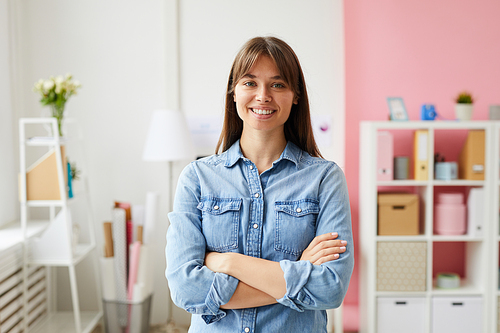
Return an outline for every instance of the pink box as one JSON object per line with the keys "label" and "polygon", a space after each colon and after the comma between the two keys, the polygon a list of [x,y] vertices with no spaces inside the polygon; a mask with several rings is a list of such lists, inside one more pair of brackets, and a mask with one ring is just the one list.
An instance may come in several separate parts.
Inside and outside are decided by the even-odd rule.
{"label": "pink box", "polygon": [[434,224],[434,230],[436,234],[443,235],[464,235],[467,229],[466,218],[466,207],[463,201],[463,193],[442,193],[438,195],[437,205],[435,205]]}
{"label": "pink box", "polygon": [[393,180],[393,160],[394,156],[393,141],[393,136],[390,132],[382,131],[377,132],[377,181],[386,181]]}

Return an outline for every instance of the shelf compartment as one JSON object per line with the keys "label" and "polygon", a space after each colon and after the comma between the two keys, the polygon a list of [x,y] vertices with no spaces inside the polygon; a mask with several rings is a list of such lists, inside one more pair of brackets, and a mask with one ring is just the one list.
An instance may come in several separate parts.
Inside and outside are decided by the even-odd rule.
{"label": "shelf compartment", "polygon": [[377,266],[376,291],[397,291],[401,292],[418,291],[426,291],[426,272],[427,242],[377,242]]}
{"label": "shelf compartment", "polygon": [[[489,223],[485,219],[484,211],[487,209],[484,198],[484,187],[468,186],[442,186],[440,187],[434,187],[434,202],[432,207],[433,211],[433,240],[438,241],[481,241],[485,238],[484,227]],[[457,193],[463,195],[462,204],[465,208],[464,217],[466,225],[465,226],[465,234],[455,235],[436,234],[436,224],[437,223],[436,212],[440,194]],[[482,189],[482,195],[483,199],[478,206],[471,207],[475,209],[470,210],[469,204],[472,205],[474,201],[479,201],[473,199],[471,194],[473,190],[476,198],[478,198],[479,189]],[[458,210],[453,209],[453,213]],[[468,199],[472,199],[470,203]]]}
{"label": "shelf compartment", "polygon": [[432,295],[437,295],[441,296],[446,295],[454,296],[459,295],[475,295],[480,296],[483,294],[484,290],[478,286],[473,284],[472,282],[466,279],[461,279],[459,288],[449,289],[438,288],[436,279],[433,279],[433,284]]}
{"label": "shelf compartment", "polygon": [[475,294],[479,295],[485,292],[487,284],[487,275],[481,272],[486,271],[486,261],[487,255],[485,242],[433,242],[433,256],[432,279],[436,279],[438,273],[454,273],[460,276],[460,288],[454,289],[441,289],[437,288],[435,282],[433,285],[433,292],[444,294]]}
{"label": "shelf compartment", "polygon": [[28,258],[28,265],[36,265],[59,266],[65,266],[76,265],[84,259],[95,247],[93,244],[78,244],[75,249],[73,253],[73,259],[34,259]]}
{"label": "shelf compartment", "polygon": [[[418,221],[417,234],[413,235],[390,235],[392,237],[416,237],[420,235],[425,235],[426,226],[425,222],[428,213],[426,208],[429,200],[429,187],[425,186],[399,186],[395,187],[389,186],[378,186],[377,189],[377,194],[413,194],[417,195],[418,199],[418,205],[417,209],[418,215]],[[377,204],[378,209],[377,220],[377,226],[380,227],[379,221],[380,215],[381,209],[380,211],[381,206]],[[377,237],[384,237],[389,235],[378,235],[379,233],[377,229]],[[396,209],[394,212],[398,214]]]}
{"label": "shelf compartment", "polygon": [[[0,253],[14,246],[23,242],[23,234],[21,225],[20,221],[14,221],[0,228]],[[46,229],[49,224],[49,220],[31,220],[27,225],[26,231],[28,239],[38,235]]]}
{"label": "shelf compartment", "polygon": [[[72,333],[76,332],[73,312],[69,311],[69,312],[63,311],[65,312],[59,312],[49,315],[47,319],[42,321],[33,328],[30,332],[37,333],[50,333],[57,332]],[[99,321],[102,317],[102,312],[94,311],[81,311],[81,333],[91,333]]]}

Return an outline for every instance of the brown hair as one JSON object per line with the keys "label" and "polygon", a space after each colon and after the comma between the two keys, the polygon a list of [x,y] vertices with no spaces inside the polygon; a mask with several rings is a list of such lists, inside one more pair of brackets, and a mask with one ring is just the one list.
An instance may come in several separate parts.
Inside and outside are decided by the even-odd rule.
{"label": "brown hair", "polygon": [[298,103],[293,105],[288,119],[284,125],[285,140],[290,141],[312,156],[322,157],[315,142],[311,125],[309,103],[303,73],[298,59],[292,48],[286,42],[274,37],[255,37],[246,42],[235,58],[230,73],[228,81],[225,102],[225,113],[222,132],[216,147],[216,153],[228,150],[241,136],[243,128],[243,123],[237,112],[234,100],[234,92],[235,86],[242,77],[246,75],[260,55],[269,56],[275,63],[281,75],[287,84],[293,91]]}

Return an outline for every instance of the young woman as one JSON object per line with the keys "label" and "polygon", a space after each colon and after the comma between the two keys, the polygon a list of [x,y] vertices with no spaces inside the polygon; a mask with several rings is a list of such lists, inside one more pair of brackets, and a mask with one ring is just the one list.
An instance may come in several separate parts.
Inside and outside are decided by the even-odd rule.
{"label": "young woman", "polygon": [[282,40],[271,37],[257,37],[248,41],[235,58],[228,80],[224,125],[215,155],[193,162],[184,169],[179,179],[173,211],[168,215],[171,223],[167,235],[167,269],[166,274],[174,303],[193,314],[189,332],[326,332],[326,309],[338,307],[345,296],[354,266],[349,201],[345,178],[340,168],[334,163],[322,159],[313,137],[305,82],[299,62],[293,50]]}

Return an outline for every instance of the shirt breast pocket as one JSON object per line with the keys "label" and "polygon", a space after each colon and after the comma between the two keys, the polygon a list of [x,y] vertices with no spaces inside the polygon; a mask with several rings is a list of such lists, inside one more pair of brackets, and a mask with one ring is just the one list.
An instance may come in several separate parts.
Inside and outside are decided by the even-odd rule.
{"label": "shirt breast pocket", "polygon": [[207,197],[202,199],[197,207],[202,213],[202,231],[205,237],[207,243],[207,247],[210,251],[223,252],[238,248],[238,232],[240,220],[240,211],[242,200],[241,198],[225,198]]}
{"label": "shirt breast pocket", "polygon": [[275,242],[274,244],[275,250],[298,258],[309,244],[315,236],[316,228],[316,219],[319,212],[319,201],[311,199],[303,199],[294,201],[279,201],[275,202],[275,210],[276,214],[275,225]]}

